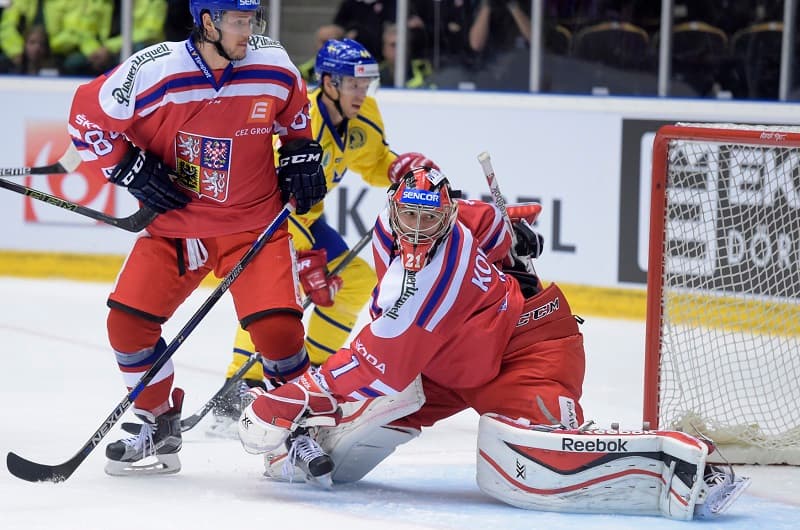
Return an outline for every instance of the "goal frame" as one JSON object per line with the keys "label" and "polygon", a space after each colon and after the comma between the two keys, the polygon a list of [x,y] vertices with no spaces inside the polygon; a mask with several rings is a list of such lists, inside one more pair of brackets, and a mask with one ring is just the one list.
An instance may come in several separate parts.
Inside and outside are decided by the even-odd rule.
{"label": "goal frame", "polygon": [[[643,420],[652,429],[659,429],[661,368],[661,353],[662,325],[665,228],[667,201],[667,185],[670,143],[674,140],[701,141],[724,144],[731,143],[756,147],[791,148],[800,148],[800,133],[781,130],[780,126],[772,126],[741,124],[740,127],[754,127],[750,129],[731,128],[730,124],[696,123],[686,125],[666,125],[659,128],[653,143],[651,192],[647,284],[644,379]],[[800,452],[789,457],[781,455],[777,461],[771,461],[772,457],[760,454],[764,449],[757,448],[743,453],[725,454],[732,462],[745,463],[786,463],[800,465]],[[792,129],[797,126],[786,125]]]}

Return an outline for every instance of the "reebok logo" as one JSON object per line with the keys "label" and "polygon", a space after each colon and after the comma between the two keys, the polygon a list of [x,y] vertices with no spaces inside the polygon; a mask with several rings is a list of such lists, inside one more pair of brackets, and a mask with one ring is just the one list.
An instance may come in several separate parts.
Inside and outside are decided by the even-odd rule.
{"label": "reebok logo", "polygon": [[627,447],[627,442],[618,437],[616,440],[607,440],[599,438],[591,440],[578,440],[571,438],[562,438],[562,451],[592,452],[628,452]]}

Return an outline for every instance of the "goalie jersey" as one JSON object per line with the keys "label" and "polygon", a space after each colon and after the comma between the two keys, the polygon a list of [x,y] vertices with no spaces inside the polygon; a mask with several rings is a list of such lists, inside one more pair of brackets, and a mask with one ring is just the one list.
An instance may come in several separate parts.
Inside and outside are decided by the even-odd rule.
{"label": "goalie jersey", "polygon": [[370,309],[372,322],[359,333],[348,348],[341,349],[322,366],[321,371],[334,395],[355,401],[400,392],[420,373],[442,386],[455,389],[476,387],[497,377],[506,347],[515,327],[524,302],[518,283],[494,266],[508,254],[511,238],[499,212],[494,206],[485,203],[459,200],[458,218],[450,235],[438,247],[429,264],[416,273],[405,270],[399,257],[393,251],[393,238],[385,210],[377,220],[373,240],[373,251],[379,282],[373,293]]}
{"label": "goalie jersey", "polygon": [[178,187],[193,198],[186,208],[159,215],[147,229],[151,234],[168,237],[210,237],[263,228],[282,207],[275,169],[272,139],[274,133],[281,134],[284,142],[297,138],[311,138],[308,101],[305,83],[280,44],[265,37],[251,36],[246,57],[230,64],[223,70],[211,70],[190,41],[161,43],[138,52],[109,73],[79,87],[73,100],[68,129],[84,163],[83,168],[108,175],[128,151],[128,141],[160,158],[176,172]]}

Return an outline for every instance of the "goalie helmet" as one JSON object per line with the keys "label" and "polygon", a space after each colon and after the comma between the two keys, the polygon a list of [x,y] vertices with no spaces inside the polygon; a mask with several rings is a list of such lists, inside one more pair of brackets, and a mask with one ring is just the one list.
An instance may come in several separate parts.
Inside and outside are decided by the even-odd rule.
{"label": "goalie helmet", "polygon": [[412,168],[398,183],[390,188],[389,207],[389,221],[400,251],[403,267],[411,271],[418,271],[426,265],[436,245],[446,237],[451,231],[457,215],[457,204],[454,200],[454,194],[445,175],[437,169],[428,166]]}
{"label": "goalie helmet", "polygon": [[342,87],[342,82],[345,77],[353,78],[357,82],[366,81],[365,86],[373,90],[380,78],[379,66],[372,54],[361,44],[351,39],[330,39],[323,44],[317,55],[315,63],[315,74],[320,82],[324,74],[330,75],[335,86]]}
{"label": "goalie helmet", "polygon": [[265,8],[261,8],[259,0],[190,0],[190,11],[192,15],[194,23],[197,27],[202,27],[202,12],[208,11],[215,26],[219,29],[224,11],[250,11],[254,12],[254,16],[250,23],[250,29],[253,34],[264,34],[266,30],[266,13]]}

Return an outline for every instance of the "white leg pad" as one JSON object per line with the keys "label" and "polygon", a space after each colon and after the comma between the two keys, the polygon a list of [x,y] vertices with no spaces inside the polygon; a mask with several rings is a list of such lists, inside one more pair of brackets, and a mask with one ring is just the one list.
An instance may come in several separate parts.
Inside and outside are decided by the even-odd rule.
{"label": "white leg pad", "polygon": [[343,416],[338,425],[334,427],[323,427],[318,429],[315,438],[325,452],[330,455],[334,462],[333,481],[339,483],[356,481],[362,478],[383,460],[391,454],[397,446],[419,436],[419,430],[415,429],[398,428],[386,426],[391,422],[415,412],[421,408],[425,400],[420,376],[399,394],[383,396],[364,401],[341,403]]}
{"label": "white leg pad", "polygon": [[[750,481],[715,468],[707,468],[708,444],[687,434],[674,431],[645,431],[565,430],[544,426],[533,426],[525,421],[514,421],[495,414],[485,414],[480,418],[478,442],[477,481],[481,491],[501,501],[521,508],[560,512],[615,513],[658,515],[681,520],[718,515],[733,502]],[[708,477],[709,469],[718,474],[713,480]]]}

